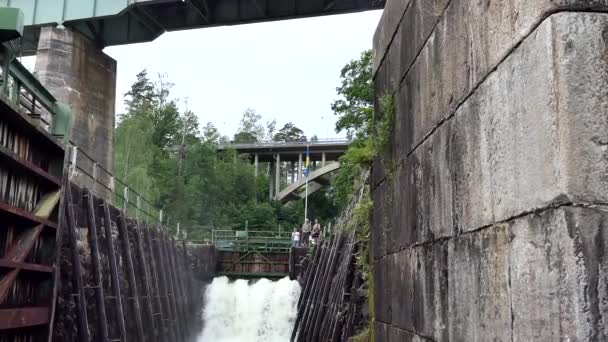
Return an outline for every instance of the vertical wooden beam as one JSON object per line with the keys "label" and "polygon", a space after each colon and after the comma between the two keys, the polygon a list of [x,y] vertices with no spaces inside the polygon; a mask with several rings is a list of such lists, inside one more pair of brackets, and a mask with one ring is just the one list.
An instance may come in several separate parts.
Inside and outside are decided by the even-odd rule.
{"label": "vertical wooden beam", "polygon": [[156,318],[156,333],[158,340],[163,340],[163,335],[166,340],[166,330],[164,327],[165,323],[163,319],[163,304],[161,298],[161,292],[157,268],[158,263],[150,235],[151,235],[150,228],[149,226],[146,226],[144,230],[144,236],[149,257],[150,267],[152,279],[152,285],[154,293],[154,297],[156,304],[158,312],[153,314]]}
{"label": "vertical wooden beam", "polygon": [[80,341],[89,341],[90,336],[89,332],[87,316],[87,308],[83,285],[81,264],[78,250],[76,229],[77,229],[73,205],[73,197],[71,187],[69,182],[67,182],[66,192],[67,223],[69,244],[72,254],[72,273],[74,290],[77,292],[74,296],[76,297],[76,301],[78,322],[78,335]]}
{"label": "vertical wooden beam", "polygon": [[86,195],[87,199],[88,229],[88,235],[92,261],[94,289],[95,294],[99,337],[101,341],[108,341],[108,333],[107,320],[105,306],[105,299],[102,282],[102,273],[100,259],[95,216],[94,200],[92,192],[88,190]]}
{"label": "vertical wooden beam", "polygon": [[170,338],[167,338],[167,340],[175,341],[177,340],[175,328],[173,324],[171,324],[171,317],[175,317],[174,316],[171,311],[171,307],[169,295],[169,290],[167,280],[167,269],[166,260],[162,251],[162,236],[163,234],[161,230],[156,231],[155,247],[156,259],[158,262],[158,272],[162,289],[163,297],[163,306],[165,310],[163,314],[163,320],[165,323],[168,330],[167,331]]}
{"label": "vertical wooden beam", "polygon": [[[143,296],[146,301],[145,309],[149,323],[154,327],[154,319],[152,305],[152,293],[151,289],[150,284],[149,274],[146,267],[146,258],[145,258],[142,240],[142,234],[139,222],[135,221],[135,228],[133,232],[136,246],[135,252],[141,269],[142,287]],[[149,331],[149,336],[147,337],[153,341],[157,341],[154,332],[154,331]]]}
{"label": "vertical wooden beam", "polygon": [[193,298],[194,293],[194,289],[192,281],[191,270],[189,269],[190,265],[190,261],[187,252],[187,244],[186,240],[183,240],[182,243],[184,263],[186,271],[187,277],[185,280],[186,301],[187,305],[187,311],[189,315],[192,314],[191,307],[194,307],[194,303],[200,299],[198,298]]}
{"label": "vertical wooden beam", "polygon": [[127,280],[129,288],[129,301],[131,302],[133,318],[135,322],[137,338],[138,342],[144,342],[145,338],[141,313],[141,309],[135,277],[135,275],[131,253],[126,223],[126,211],[121,211],[119,215],[118,224],[119,234],[122,245],[123,258],[127,274]]}
{"label": "vertical wooden beam", "polygon": [[184,309],[184,301],[182,285],[181,280],[181,266],[177,259],[176,250],[176,242],[172,237],[168,241],[169,253],[173,271],[174,277],[174,283],[176,302],[179,319],[180,327],[185,340],[187,337],[187,323],[188,317]]}
{"label": "vertical wooden beam", "polygon": [[[167,278],[168,292],[169,296],[172,322],[173,328],[176,333],[176,337],[180,336],[184,332],[179,329],[178,324],[180,320],[178,316],[177,310],[176,299],[176,291],[174,281],[174,270],[171,264],[170,253],[169,255],[168,246],[169,242],[166,234],[162,234],[162,238],[161,242],[162,250],[165,262],[165,271],[167,274]],[[180,339],[184,340],[183,335]]]}
{"label": "vertical wooden beam", "polygon": [[124,312],[122,304],[121,290],[116,259],[116,254],[113,241],[112,224],[109,207],[105,200],[102,204],[104,213],[104,224],[106,240],[106,245],[108,256],[113,296],[115,300],[114,306],[116,319],[118,325],[118,329],[120,333],[120,338],[121,342],[127,342],[127,336],[124,318]]}

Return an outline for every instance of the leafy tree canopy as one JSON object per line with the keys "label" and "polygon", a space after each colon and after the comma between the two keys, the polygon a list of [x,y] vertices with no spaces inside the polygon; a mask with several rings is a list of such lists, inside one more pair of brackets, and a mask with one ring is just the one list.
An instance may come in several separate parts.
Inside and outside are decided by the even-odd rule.
{"label": "leafy tree canopy", "polygon": [[367,50],[362,53],[360,59],[352,61],[345,65],[341,72],[341,85],[336,88],[337,92],[342,98],[335,101],[331,106],[333,113],[339,117],[335,128],[337,133],[346,131],[348,139],[364,139],[370,135],[370,123],[372,122],[374,109],[373,105],[374,101],[373,78],[372,66],[373,54],[372,50]]}
{"label": "leafy tree canopy", "polygon": [[302,141],[306,141],[306,137],[303,131],[297,127],[291,122],[289,122],[274,135],[273,140],[279,142],[287,142]]}

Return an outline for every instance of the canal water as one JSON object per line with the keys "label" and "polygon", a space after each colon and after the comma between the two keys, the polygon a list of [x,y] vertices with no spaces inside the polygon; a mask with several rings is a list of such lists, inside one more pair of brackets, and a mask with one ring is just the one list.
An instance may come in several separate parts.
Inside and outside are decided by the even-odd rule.
{"label": "canal water", "polygon": [[249,282],[245,280],[230,281],[225,277],[218,277],[207,287],[205,295],[205,308],[203,313],[204,327],[196,342],[285,342],[289,341],[297,313],[297,303],[300,292],[300,287],[297,281],[292,281],[286,278],[275,281],[264,279],[253,282]]}

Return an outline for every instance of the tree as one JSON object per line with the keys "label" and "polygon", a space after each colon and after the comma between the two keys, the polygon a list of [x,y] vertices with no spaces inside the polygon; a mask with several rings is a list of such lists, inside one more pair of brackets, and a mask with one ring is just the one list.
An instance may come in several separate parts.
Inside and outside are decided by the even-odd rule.
{"label": "tree", "polygon": [[289,122],[274,135],[273,140],[279,142],[287,142],[302,141],[302,140],[306,141],[306,137],[304,136],[304,132],[293,124],[292,122]]}
{"label": "tree", "polygon": [[235,135],[235,141],[244,142],[249,142],[262,140],[266,131],[260,122],[262,116],[256,113],[253,109],[249,108],[244,112],[237,132]]}
{"label": "tree", "polygon": [[335,128],[337,133],[346,131],[348,139],[364,139],[370,135],[369,130],[373,119],[374,107],[374,98],[372,62],[373,54],[371,50],[362,52],[360,60],[353,60],[344,67],[341,72],[341,86],[336,88],[337,92],[342,98],[335,101],[331,106],[333,113],[339,117]]}
{"label": "tree", "polygon": [[271,141],[273,140],[276,129],[276,119],[271,120],[273,121],[267,121],[266,126],[266,140]]}
{"label": "tree", "polygon": [[203,128],[203,130],[202,134],[204,142],[207,142],[215,145],[219,144],[221,136],[221,135],[218,130],[212,122],[208,122]]}
{"label": "tree", "polygon": [[155,86],[148,77],[146,68],[136,75],[136,82],[132,84],[131,88],[128,92],[124,94],[125,98],[124,102],[127,107],[128,113],[133,113],[145,110],[149,110],[154,104],[158,97]]}

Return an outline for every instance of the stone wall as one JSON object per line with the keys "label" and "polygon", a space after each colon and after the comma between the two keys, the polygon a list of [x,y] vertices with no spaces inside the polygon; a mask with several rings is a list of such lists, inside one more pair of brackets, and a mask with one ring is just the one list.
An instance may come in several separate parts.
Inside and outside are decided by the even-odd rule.
{"label": "stone wall", "polygon": [[[522,341],[545,340],[604,341],[608,339],[608,138],[608,13],[607,0],[509,0],[499,1],[447,0],[389,0],[375,37],[375,85],[377,98],[393,94],[396,109],[391,149],[374,161],[372,180],[374,206],[372,234],[375,286],[376,341]],[[378,106],[377,117],[385,115]]]}
{"label": "stone wall", "polygon": [[[71,106],[73,117],[73,124],[70,138],[78,147],[109,172],[113,172],[113,147],[115,116],[116,76],[116,61],[101,51],[96,44],[80,34],[67,29],[60,29],[52,27],[45,27],[41,29],[35,68],[37,76],[45,87],[61,102]],[[90,188],[101,194],[108,190],[95,184],[90,177],[83,176],[73,179],[77,184]],[[89,172],[93,170],[92,161],[80,155],[78,161],[81,168]],[[98,178],[109,177],[108,173],[99,171]],[[99,179],[105,184],[109,184],[109,179]]]}

